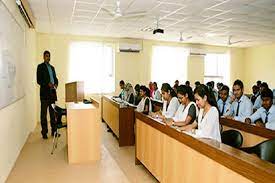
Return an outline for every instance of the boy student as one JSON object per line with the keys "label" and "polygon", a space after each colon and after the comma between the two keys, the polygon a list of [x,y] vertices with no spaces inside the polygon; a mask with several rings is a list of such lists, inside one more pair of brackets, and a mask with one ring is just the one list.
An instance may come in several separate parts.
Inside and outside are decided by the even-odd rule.
{"label": "boy student", "polygon": [[257,96],[259,97],[257,97],[253,106],[253,110],[255,111],[261,107],[262,105],[261,93],[265,90],[267,90],[269,88],[267,83],[266,82],[262,82],[260,85],[260,95]]}
{"label": "boy student", "polygon": [[[264,90],[261,94],[262,102],[262,107],[260,108],[253,114],[247,118],[245,119],[245,123],[256,123],[257,126],[260,126],[275,130],[275,105],[273,105],[273,93],[270,89],[266,89],[268,90]],[[260,119],[262,121],[256,121]]]}
{"label": "boy student", "polygon": [[227,118],[232,119],[243,122],[245,121],[245,118],[249,117],[252,113],[252,107],[253,107],[252,103],[248,97],[243,94],[244,89],[243,82],[240,80],[236,80],[233,85],[233,95],[231,100],[233,101],[229,111],[225,114],[223,115]]}
{"label": "boy student", "polygon": [[223,115],[225,114],[230,110],[231,104],[230,102],[231,100],[229,96],[229,87],[225,85],[223,85],[220,90],[219,93],[219,100],[217,102],[218,108],[221,116],[225,116]]}

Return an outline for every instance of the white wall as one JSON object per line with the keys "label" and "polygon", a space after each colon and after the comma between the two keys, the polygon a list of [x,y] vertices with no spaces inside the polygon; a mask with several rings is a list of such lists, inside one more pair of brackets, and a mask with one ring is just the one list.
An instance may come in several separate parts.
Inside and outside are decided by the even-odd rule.
{"label": "white wall", "polygon": [[[26,27],[25,23],[18,10],[14,0],[2,0],[21,26],[25,27],[26,33],[26,47],[24,48],[25,52],[25,58],[21,58],[24,64],[23,68],[18,68],[23,70],[24,74],[25,96],[19,100],[8,106],[0,110],[0,148],[1,146],[0,155],[0,183],[5,182],[22,148],[25,143],[28,136],[35,126],[37,121],[37,110],[36,106],[37,94],[37,88],[35,84],[36,66],[35,60],[36,58],[36,34],[35,30],[31,30]],[[0,26],[6,26],[1,23],[0,21]]]}

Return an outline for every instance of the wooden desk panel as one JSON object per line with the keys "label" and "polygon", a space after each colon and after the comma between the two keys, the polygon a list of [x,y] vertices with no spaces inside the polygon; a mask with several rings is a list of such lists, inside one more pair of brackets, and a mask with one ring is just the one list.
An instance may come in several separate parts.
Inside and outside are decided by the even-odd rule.
{"label": "wooden desk panel", "polygon": [[[136,112],[136,158],[161,182],[204,182],[208,183],[231,182],[261,182],[266,183],[275,181],[275,165],[261,160],[260,159],[239,150],[213,140],[205,139],[197,139],[185,134],[179,132],[174,129],[157,122],[151,118]],[[156,139],[157,136],[159,140],[148,149],[147,143]],[[158,169],[154,169],[155,163],[156,160],[161,162]],[[146,158],[151,156],[145,153],[155,154],[155,159]],[[142,137],[146,134],[152,134],[145,137]],[[160,145],[163,148],[155,148]]]}
{"label": "wooden desk panel", "polygon": [[134,108],[130,107],[121,107],[120,104],[112,100],[110,96],[103,96],[102,99],[102,118],[108,125],[112,130],[117,137],[118,138],[119,146],[127,146],[134,145],[135,141],[134,140],[134,119],[135,121],[134,114]]}
{"label": "wooden desk panel", "polygon": [[98,107],[90,104],[81,104],[67,103],[66,108],[67,106],[67,129],[68,151],[68,159],[69,163],[85,163],[101,159],[100,158],[101,135],[100,112]]}
{"label": "wooden desk panel", "polygon": [[275,138],[275,131],[265,128],[252,125],[237,121],[235,120],[222,118],[221,117],[220,122],[223,126],[223,131],[233,129],[238,131],[242,134],[243,138],[243,145],[241,146],[246,147],[253,146],[257,144],[266,140]]}

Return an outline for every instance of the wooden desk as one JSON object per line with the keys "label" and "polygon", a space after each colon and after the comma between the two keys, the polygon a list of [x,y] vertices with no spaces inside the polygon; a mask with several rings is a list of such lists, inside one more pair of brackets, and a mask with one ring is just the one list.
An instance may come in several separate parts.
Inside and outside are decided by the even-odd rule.
{"label": "wooden desk", "polygon": [[101,134],[100,111],[98,105],[99,104],[68,103],[66,104],[67,112],[67,129],[68,151],[68,159],[69,163],[84,163],[92,161],[99,160],[100,158]]}
{"label": "wooden desk", "polygon": [[246,147],[253,146],[257,144],[266,140],[275,138],[275,131],[273,130],[248,124],[234,120],[230,119],[221,118],[220,121],[220,123],[223,127],[223,131],[233,129],[238,131],[242,134],[243,138],[243,145],[241,146]]}
{"label": "wooden desk", "polygon": [[254,156],[213,140],[207,139],[197,139],[164,125],[149,117],[143,114],[137,112],[135,113],[136,121],[136,164],[142,163],[156,178],[158,181],[168,183],[186,182],[199,183],[230,183],[235,182],[242,183],[246,182],[275,183],[275,165],[264,161]]}
{"label": "wooden desk", "polygon": [[119,145],[120,146],[129,146],[134,145],[134,119],[135,121],[134,114],[134,108],[125,106],[124,107],[120,106],[120,104],[111,99],[111,96],[103,96],[102,99],[102,118],[105,122],[112,130],[118,139]]}

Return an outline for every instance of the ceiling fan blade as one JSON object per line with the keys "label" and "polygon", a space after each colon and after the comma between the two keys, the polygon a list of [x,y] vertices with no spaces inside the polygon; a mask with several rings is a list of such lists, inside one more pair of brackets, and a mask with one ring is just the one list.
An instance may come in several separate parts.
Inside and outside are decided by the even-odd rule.
{"label": "ceiling fan blade", "polygon": [[115,16],[115,12],[114,12],[102,7],[101,10],[102,10],[108,13],[109,15],[114,16]]}
{"label": "ceiling fan blade", "polygon": [[145,16],[147,15],[147,12],[143,11],[139,11],[141,12],[130,12],[123,14],[123,17],[128,17],[126,18],[131,17]]}

